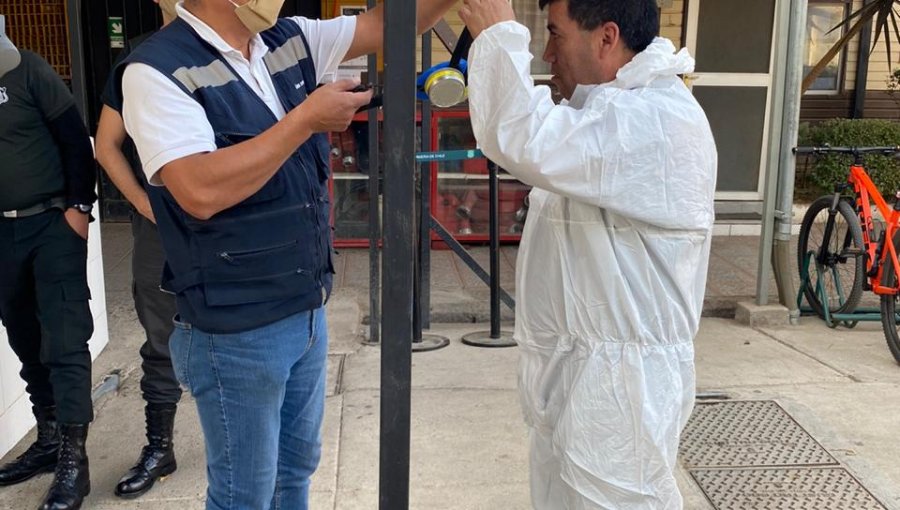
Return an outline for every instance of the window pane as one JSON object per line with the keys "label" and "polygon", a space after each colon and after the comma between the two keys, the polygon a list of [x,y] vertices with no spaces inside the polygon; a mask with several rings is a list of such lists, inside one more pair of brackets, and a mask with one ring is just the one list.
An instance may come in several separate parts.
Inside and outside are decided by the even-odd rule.
{"label": "window pane", "polygon": [[695,85],[692,91],[707,115],[716,143],[718,154],[718,170],[717,191],[758,192],[761,152],[763,139],[767,94],[766,87],[707,87]]}
{"label": "window pane", "polygon": [[697,32],[696,65],[697,72],[720,73],[768,73],[772,43],[772,35],[774,23],[775,0],[700,0]]}
{"label": "window pane", "polygon": [[[827,33],[833,28],[839,24],[843,18],[845,10],[844,4],[814,4],[810,3],[808,9],[806,48],[804,63],[804,74],[808,73],[815,65],[842,36],[844,32],[840,29]],[[838,90],[840,71],[840,53],[828,65],[811,86],[810,90]]]}
{"label": "window pane", "polygon": [[546,10],[540,10],[538,0],[512,0],[512,4],[517,16],[517,20],[528,28],[531,33],[531,41],[529,49],[535,58],[532,60],[531,71],[533,75],[545,75],[550,74],[550,66],[541,59],[546,45],[548,33],[546,27],[547,23]]}

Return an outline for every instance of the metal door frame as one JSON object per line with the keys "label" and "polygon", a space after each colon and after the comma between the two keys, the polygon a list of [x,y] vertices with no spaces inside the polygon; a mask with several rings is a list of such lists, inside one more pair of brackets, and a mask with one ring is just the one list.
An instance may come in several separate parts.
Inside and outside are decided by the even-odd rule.
{"label": "metal door frame", "polygon": [[[782,0],[775,0],[768,73],[703,73],[697,72],[691,73],[688,83],[689,88],[702,80],[701,86],[719,87],[723,86],[736,87],[766,87],[766,99],[762,138],[762,145],[760,151],[760,165],[756,191],[716,191],[714,199],[724,201],[759,201],[763,199],[765,183],[768,167],[769,138],[771,125],[771,104],[773,99],[775,48],[776,31],[779,20],[778,3]],[[700,5],[701,1],[714,1],[712,0],[690,0],[686,6],[686,22],[684,28],[684,35],[685,47],[696,57]]]}

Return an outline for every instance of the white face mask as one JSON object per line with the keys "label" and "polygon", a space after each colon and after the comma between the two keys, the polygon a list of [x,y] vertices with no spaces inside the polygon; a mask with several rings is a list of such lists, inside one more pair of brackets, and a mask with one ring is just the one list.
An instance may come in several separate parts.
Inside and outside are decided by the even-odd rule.
{"label": "white face mask", "polygon": [[20,53],[10,40],[6,37],[5,26],[5,17],[0,14],[0,77],[18,66],[21,60]]}
{"label": "white face mask", "polygon": [[256,34],[272,28],[276,24],[281,9],[285,0],[249,0],[245,5],[238,5],[232,0],[229,1],[236,7],[235,12],[242,22],[252,34]]}

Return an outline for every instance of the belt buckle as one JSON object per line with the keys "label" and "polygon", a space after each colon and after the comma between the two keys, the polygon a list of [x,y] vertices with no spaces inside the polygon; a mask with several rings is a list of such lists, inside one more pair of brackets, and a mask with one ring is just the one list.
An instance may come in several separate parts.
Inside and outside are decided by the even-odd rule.
{"label": "belt buckle", "polygon": [[18,216],[18,211],[14,210],[10,211],[3,211],[2,213],[3,217],[8,218],[17,218]]}

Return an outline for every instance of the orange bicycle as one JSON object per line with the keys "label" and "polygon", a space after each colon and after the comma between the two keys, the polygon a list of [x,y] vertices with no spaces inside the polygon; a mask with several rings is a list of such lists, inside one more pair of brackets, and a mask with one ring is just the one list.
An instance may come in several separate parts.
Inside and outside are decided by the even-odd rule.
{"label": "orange bicycle", "polygon": [[[841,322],[852,328],[858,321],[881,320],[889,349],[896,360],[900,363],[900,332],[898,328],[898,300],[900,296],[900,262],[897,257],[900,244],[900,190],[893,205],[889,205],[870,178],[864,165],[863,156],[870,154],[893,156],[900,154],[900,147],[826,147],[795,148],[795,154],[845,154],[853,156],[854,160],[849,169],[848,180],[835,186],[834,193],[819,198],[810,205],[801,224],[798,247],[798,260],[801,282],[798,306],[805,296],[812,310],[832,328]],[[863,290],[871,291],[880,296],[880,309],[858,309]],[[875,222],[872,212],[872,202],[884,222]]]}

